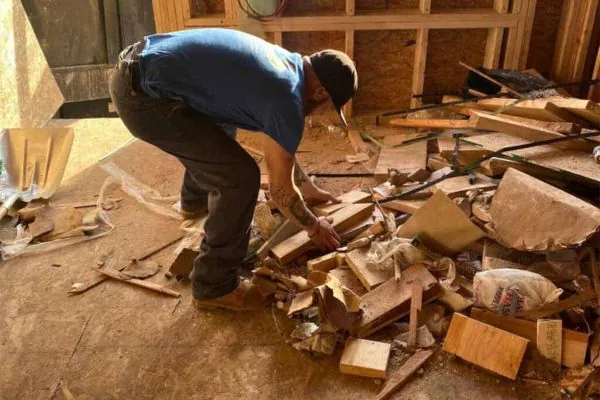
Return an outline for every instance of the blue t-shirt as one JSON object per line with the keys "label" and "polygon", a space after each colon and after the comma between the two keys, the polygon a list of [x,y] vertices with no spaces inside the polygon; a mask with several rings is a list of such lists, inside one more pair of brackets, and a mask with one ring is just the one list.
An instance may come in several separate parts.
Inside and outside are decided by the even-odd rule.
{"label": "blue t-shirt", "polygon": [[213,118],[219,123],[254,131],[262,131],[269,135],[289,153],[294,155],[301,140],[304,127],[304,114],[302,96],[304,88],[304,74],[302,57],[256,37],[239,31],[219,28],[208,28],[153,35],[149,36],[145,48],[140,55],[141,87],[152,98],[182,98],[187,105],[201,113]]}

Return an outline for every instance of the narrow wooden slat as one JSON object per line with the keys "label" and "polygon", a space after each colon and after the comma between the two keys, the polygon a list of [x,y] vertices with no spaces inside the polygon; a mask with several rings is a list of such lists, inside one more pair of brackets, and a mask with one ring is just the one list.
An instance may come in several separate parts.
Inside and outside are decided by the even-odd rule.
{"label": "narrow wooden slat", "polygon": [[[589,99],[596,102],[600,102],[600,84],[590,86],[588,98]],[[600,48],[599,46],[597,53],[595,65],[594,70],[592,75],[592,79],[600,79]]]}
{"label": "narrow wooden slat", "polygon": [[345,8],[346,14],[350,16],[355,15],[355,0],[346,0],[345,4]]}
{"label": "narrow wooden slat", "polygon": [[537,0],[528,0],[526,11],[526,15],[524,18],[523,36],[521,45],[520,46],[520,50],[518,62],[518,69],[525,69],[527,62],[533,25],[535,17],[537,4]]}
{"label": "narrow wooden slat", "polygon": [[554,79],[562,75],[563,68],[568,38],[576,7],[574,0],[564,0],[561,18],[555,48],[554,57],[552,61],[551,77]]}
{"label": "narrow wooden slat", "polygon": [[[412,82],[412,94],[417,95],[423,93],[428,45],[428,39],[429,29],[422,29],[417,31],[417,36],[415,52],[415,57]],[[411,98],[411,107],[417,107],[422,104],[421,99],[417,98]]]}
{"label": "narrow wooden slat", "polygon": [[[345,53],[352,59],[354,59],[354,30],[346,30],[345,33]],[[350,117],[352,114],[352,99],[344,106],[344,113],[346,117]]]}
{"label": "narrow wooden slat", "polygon": [[183,30],[185,27],[184,23],[185,21],[184,13],[183,8],[183,4],[181,0],[175,0],[173,3],[174,8],[175,12],[175,24],[176,30]]}
{"label": "narrow wooden slat", "polygon": [[279,46],[283,47],[283,32],[274,32],[274,43]]}
{"label": "narrow wooden slat", "polygon": [[[486,47],[483,66],[490,68],[496,68],[499,66],[504,30],[503,28],[493,28],[489,29],[488,36],[486,43]],[[494,0],[494,8],[497,13],[502,15],[507,13],[509,4],[508,0]]]}
{"label": "narrow wooden slat", "polygon": [[582,80],[586,61],[587,54],[589,47],[595,20],[598,12],[599,0],[587,0],[585,6],[583,17],[583,22],[580,26],[579,32],[576,35],[580,38],[576,42],[577,44],[575,58],[572,63],[573,67],[573,74],[570,80],[575,81]]}
{"label": "narrow wooden slat", "polygon": [[181,3],[181,7],[183,12],[184,22],[184,27],[185,25],[185,21],[189,20],[191,17],[191,11],[190,2],[193,0],[179,0]]}
{"label": "narrow wooden slat", "polygon": [[163,32],[164,28],[163,25],[161,0],[152,0],[152,4],[155,24],[156,32],[159,33]]}

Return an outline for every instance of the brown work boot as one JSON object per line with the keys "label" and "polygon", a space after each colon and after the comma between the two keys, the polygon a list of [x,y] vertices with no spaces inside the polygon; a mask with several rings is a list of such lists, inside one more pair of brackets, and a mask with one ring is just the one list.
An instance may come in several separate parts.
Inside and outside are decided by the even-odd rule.
{"label": "brown work boot", "polygon": [[207,300],[199,300],[194,298],[193,302],[197,309],[210,310],[220,308],[237,311],[243,311],[260,309],[265,306],[265,298],[261,295],[256,286],[247,280],[241,280],[237,288],[232,292],[224,296],[218,298]]}
{"label": "brown work boot", "polygon": [[196,209],[192,210],[184,209],[182,206],[181,201],[178,201],[170,206],[174,210],[186,220],[192,219],[196,219],[205,215],[208,214],[208,205],[206,204]]}

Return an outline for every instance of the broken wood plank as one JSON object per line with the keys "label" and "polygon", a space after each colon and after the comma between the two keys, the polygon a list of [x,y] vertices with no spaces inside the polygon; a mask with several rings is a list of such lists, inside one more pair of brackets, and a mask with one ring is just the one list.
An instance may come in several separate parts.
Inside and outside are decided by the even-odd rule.
{"label": "broken wood plank", "polygon": [[438,129],[471,129],[475,128],[475,122],[467,119],[463,120],[459,119],[413,119],[395,118],[385,122],[389,125],[397,127],[425,128]]}
{"label": "broken wood plank", "polygon": [[338,253],[337,252],[333,252],[323,256],[307,261],[307,267],[308,271],[319,270],[317,271],[328,272],[338,267],[339,266],[337,257]]}
{"label": "broken wood plank", "polygon": [[157,284],[143,280],[138,279],[130,278],[118,271],[113,271],[105,270],[93,267],[94,270],[113,279],[133,285],[164,294],[174,297],[179,297],[182,295],[180,293],[167,288]]}
{"label": "broken wood plank", "polygon": [[393,271],[382,270],[375,266],[369,266],[367,258],[368,248],[361,248],[353,250],[346,254],[346,262],[367,290],[371,290],[385,282],[393,275]]}
{"label": "broken wood plank", "polygon": [[362,154],[360,153],[368,154],[369,150],[367,144],[363,140],[360,134],[357,130],[348,130],[348,139],[353,149],[356,154]]}
{"label": "broken wood plank", "polygon": [[289,220],[285,220],[283,223],[263,245],[259,249],[256,254],[258,258],[262,260],[266,258],[270,250],[275,246],[299,232],[302,229]]}
{"label": "broken wood plank", "polygon": [[546,183],[514,169],[509,169],[504,176],[495,194],[491,209],[491,214],[494,228],[503,244],[514,249],[526,251],[557,251],[582,244],[600,229],[600,209]]}
{"label": "broken wood plank", "polygon": [[402,387],[414,373],[418,370],[433,356],[434,352],[431,350],[420,350],[413,355],[396,371],[392,374],[379,394],[373,400],[387,400],[391,395]]}
{"label": "broken wood plank", "polygon": [[483,175],[476,175],[475,183],[471,184],[469,176],[459,176],[447,179],[431,187],[430,190],[433,194],[438,191],[442,191],[451,199],[458,197],[465,197],[467,193],[472,190],[478,189],[482,191],[488,191],[496,189],[499,183]]}
{"label": "broken wood plank", "polygon": [[319,205],[312,208],[313,212],[318,216],[328,216],[337,211],[343,208],[348,204],[364,203],[368,203],[372,201],[372,197],[370,193],[367,193],[360,190],[354,190],[347,193],[341,195],[336,199],[340,200],[340,203],[331,203]]}
{"label": "broken wood plank", "polygon": [[[489,150],[477,145],[461,141],[458,148],[457,161],[460,165],[467,165],[480,159],[490,153]],[[441,137],[443,138],[438,138],[438,149],[440,153],[440,156],[447,160],[451,160],[454,153],[456,143],[454,139]],[[431,160],[430,156],[429,160]]]}
{"label": "broken wood plank", "polygon": [[554,361],[559,365],[561,364],[562,354],[562,320],[537,320],[537,329],[536,344],[538,352],[544,357]]}
{"label": "broken wood plank", "polygon": [[[490,311],[477,308],[472,308],[470,317],[487,324],[512,333],[528,340],[534,345],[538,342],[536,322],[527,320],[514,318],[509,316],[501,316]],[[584,365],[587,352],[589,334],[575,331],[568,329],[562,329],[561,354],[561,362],[565,367],[572,368],[580,367]]]}
{"label": "broken wood plank", "polygon": [[428,200],[393,200],[382,204],[382,208],[397,211],[412,215],[416,213]]}
{"label": "broken wood plank", "polygon": [[[392,168],[396,169],[400,172],[411,173],[416,170],[421,169],[426,169],[427,157],[427,141],[420,142],[395,148],[389,147],[382,148],[379,157],[375,170],[376,177],[383,178],[387,178],[388,174],[388,170]],[[388,145],[396,145],[414,137],[416,135],[402,134],[383,137],[383,144]]]}
{"label": "broken wood plank", "polygon": [[560,301],[547,304],[535,310],[525,311],[515,314],[514,317],[525,318],[531,320],[536,320],[556,314],[573,307],[582,306],[586,303],[597,298],[596,292],[592,290],[587,290],[581,293]]}
{"label": "broken wood plank", "polygon": [[[483,112],[475,112],[478,116],[477,123],[477,128],[497,132],[501,132],[517,136],[530,141],[536,141],[550,139],[561,138],[565,136],[559,132],[537,127],[533,125],[504,118],[500,115],[494,115]],[[582,140],[571,140],[573,141],[561,142],[552,145],[560,148],[577,150],[582,151],[592,151],[595,144]]]}
{"label": "broken wood plank", "polygon": [[419,235],[426,246],[439,253],[450,255],[454,254],[467,246],[483,237],[484,233],[472,223],[462,210],[453,203],[442,191],[438,191],[412,216],[397,231],[397,236],[411,239]]}
{"label": "broken wood plank", "polygon": [[412,295],[411,284],[417,279],[421,282],[423,289],[422,303],[426,304],[436,299],[440,293],[440,289],[437,280],[421,263],[412,266],[402,271],[401,281],[397,282],[393,277],[368,293],[361,297],[361,303],[360,307],[363,312],[362,321],[351,331],[360,337],[366,337],[401,318],[409,314],[410,310],[410,302]]}
{"label": "broken wood plank", "polygon": [[529,341],[521,337],[459,314],[454,313],[449,330],[444,342],[444,350],[474,364],[515,381]]}
{"label": "broken wood plank", "polygon": [[[311,248],[311,241],[306,231],[302,231],[273,247],[270,252],[277,261],[284,264],[303,254]],[[374,204],[350,204],[330,216],[333,218],[333,226],[336,231],[340,232],[349,227],[358,223],[371,215],[374,209]]]}
{"label": "broken wood plank", "polygon": [[340,363],[340,372],[353,375],[376,378],[386,378],[387,375],[386,370],[391,348],[391,344],[356,338],[351,338],[347,341]]}
{"label": "broken wood plank", "polygon": [[[503,110],[503,114],[509,114],[542,121],[567,122],[572,122],[579,123],[582,119],[569,111],[560,107],[552,102],[544,99],[531,100],[521,101],[514,105]],[[506,107],[516,102],[518,100],[502,98],[478,100],[478,106],[482,109],[495,112]]]}
{"label": "broken wood plank", "polygon": [[418,314],[422,307],[422,300],[423,288],[418,278],[412,284],[412,292],[410,314],[409,321],[409,325],[408,346],[412,348],[416,345],[417,336],[418,320]]}
{"label": "broken wood plank", "polygon": [[355,293],[360,296],[367,292],[362,284],[351,269],[347,265],[343,265],[328,272],[329,275],[337,279],[343,285]]}
{"label": "broken wood plank", "polygon": [[576,134],[581,133],[581,126],[573,122],[543,121],[527,118],[517,116],[508,114],[502,114],[502,118],[514,121],[523,123],[540,128],[553,131],[564,133]]}

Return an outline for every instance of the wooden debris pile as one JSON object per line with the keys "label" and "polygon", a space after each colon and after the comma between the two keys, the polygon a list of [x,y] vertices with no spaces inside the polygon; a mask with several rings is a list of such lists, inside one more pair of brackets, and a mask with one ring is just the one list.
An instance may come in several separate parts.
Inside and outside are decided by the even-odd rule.
{"label": "wooden debris pile", "polygon": [[[387,380],[378,398],[386,398],[401,386],[435,354],[437,348],[507,379],[550,384],[562,376],[564,390],[578,396],[597,388],[600,341],[600,277],[596,260],[600,246],[600,165],[595,163],[592,153],[600,139],[590,136],[495,154],[506,147],[591,132],[600,124],[600,106],[586,100],[559,98],[533,100],[487,99],[451,108],[464,119],[408,119],[387,121],[401,129],[370,130],[362,137],[382,147],[374,174],[384,182],[378,186],[341,195],[342,203],[314,207],[315,214],[333,217],[335,228],[345,241],[336,252],[318,256],[305,232],[298,232],[288,221],[271,230],[269,239],[261,241],[253,281],[297,324],[289,337],[295,348],[315,354],[332,355],[340,342],[340,372]],[[357,154],[367,154],[363,143],[353,143]],[[400,366],[388,361],[401,355],[406,361]],[[408,128],[429,129],[425,134]],[[480,158],[494,154],[482,163]]]}

